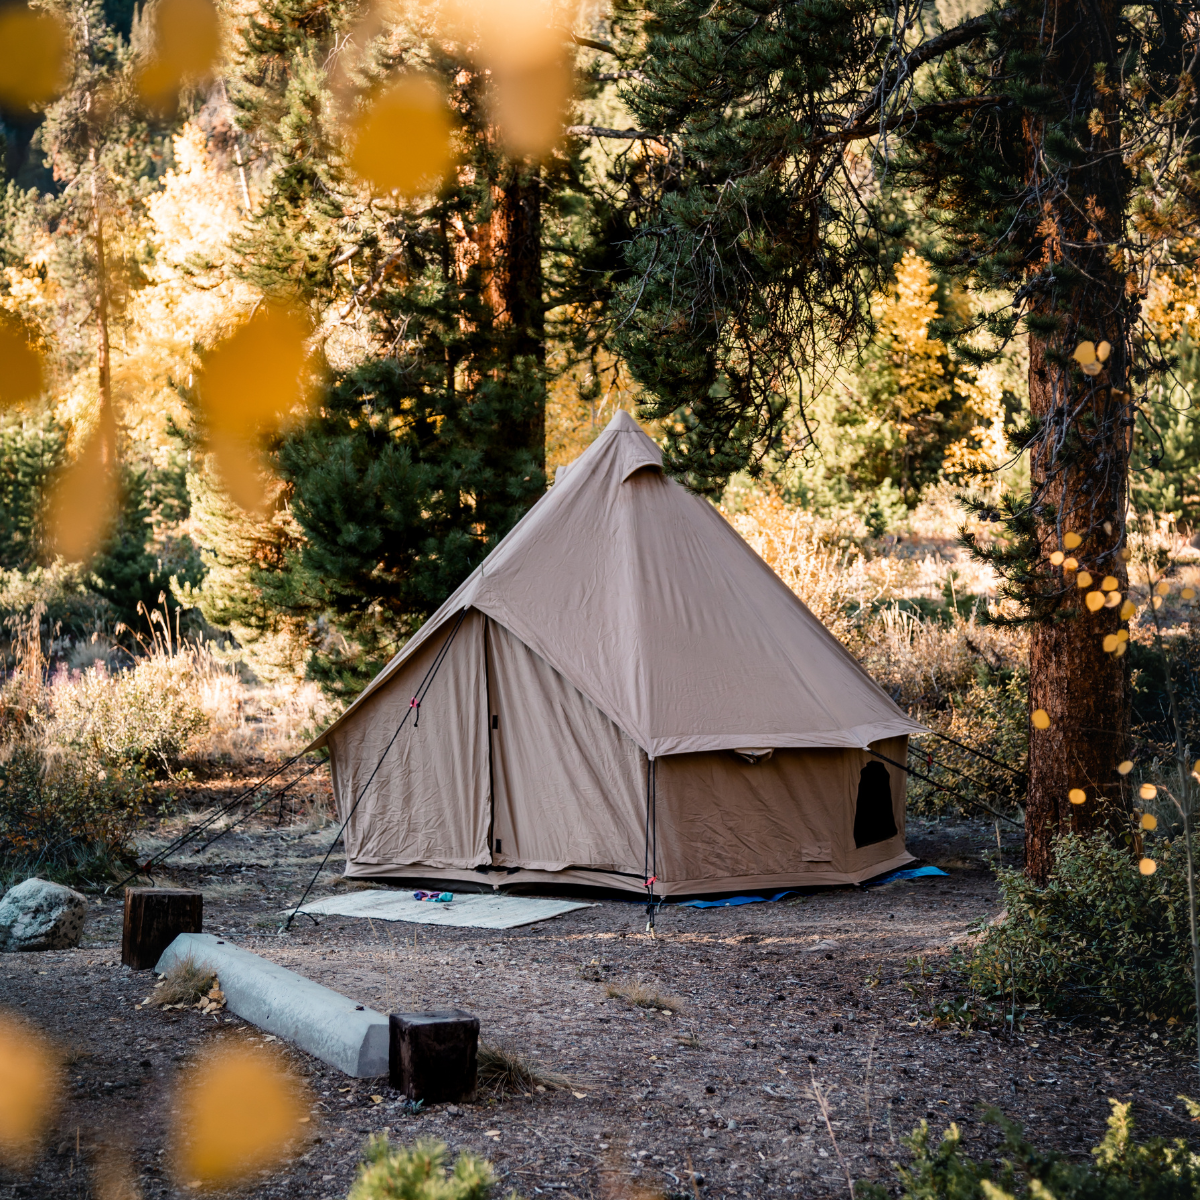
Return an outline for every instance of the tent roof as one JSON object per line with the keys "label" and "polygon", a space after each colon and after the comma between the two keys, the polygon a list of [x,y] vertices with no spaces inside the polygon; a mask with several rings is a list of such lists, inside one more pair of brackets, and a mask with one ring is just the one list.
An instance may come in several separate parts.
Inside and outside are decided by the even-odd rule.
{"label": "tent roof", "polygon": [[568,469],[560,468],[552,487],[314,745],[318,745],[460,611],[473,607],[502,625],[545,660],[652,756],[747,747],[862,747],[886,737],[924,731],[900,709],[711,505],[662,473],[661,451],[628,414],[620,410],[598,439]]}

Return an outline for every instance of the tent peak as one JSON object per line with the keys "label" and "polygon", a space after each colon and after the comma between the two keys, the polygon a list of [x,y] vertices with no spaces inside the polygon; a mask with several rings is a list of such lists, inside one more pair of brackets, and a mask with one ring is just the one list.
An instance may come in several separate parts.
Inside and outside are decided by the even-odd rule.
{"label": "tent peak", "polygon": [[614,416],[606,427],[605,432],[633,432],[638,433],[643,432],[639,424],[626,410],[618,409]]}

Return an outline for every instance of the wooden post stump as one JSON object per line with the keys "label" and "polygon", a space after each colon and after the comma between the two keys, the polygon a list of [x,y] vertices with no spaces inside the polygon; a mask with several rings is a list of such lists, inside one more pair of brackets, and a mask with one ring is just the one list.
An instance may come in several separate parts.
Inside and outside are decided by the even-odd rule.
{"label": "wooden post stump", "polygon": [[203,894],[196,890],[137,887],[126,889],[122,946],[122,962],[136,970],[152,969],[170,943],[181,933],[202,933]]}
{"label": "wooden post stump", "polygon": [[477,1017],[456,1008],[429,1012],[391,1014],[389,1018],[389,1083],[410,1099],[431,1102],[473,1100],[477,1084],[477,1051],[480,1023]]}

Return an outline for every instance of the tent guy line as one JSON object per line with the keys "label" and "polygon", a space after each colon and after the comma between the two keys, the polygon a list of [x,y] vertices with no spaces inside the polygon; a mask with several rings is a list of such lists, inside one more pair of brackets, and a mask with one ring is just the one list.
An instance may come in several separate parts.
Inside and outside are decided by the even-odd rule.
{"label": "tent guy line", "polygon": [[[998,819],[1003,820],[1016,827],[1021,828],[1020,823],[980,802],[969,799],[953,789],[948,788],[922,773],[868,748],[867,753],[888,763],[911,775],[915,776],[944,792],[953,796],[961,802],[968,805],[973,805],[983,809]],[[911,749],[908,753],[921,753]]]}
{"label": "tent guy line", "polygon": [[[417,713],[414,729],[419,725],[420,706],[450,648],[467,613],[465,607],[461,612],[412,699],[395,731],[382,752],[374,769],[364,785],[298,903],[283,925],[283,931],[289,930],[292,923],[304,904],[334,849],[340,840],[359,805],[369,789],[390,750],[412,714]],[[311,914],[306,913],[315,924],[319,924]]]}

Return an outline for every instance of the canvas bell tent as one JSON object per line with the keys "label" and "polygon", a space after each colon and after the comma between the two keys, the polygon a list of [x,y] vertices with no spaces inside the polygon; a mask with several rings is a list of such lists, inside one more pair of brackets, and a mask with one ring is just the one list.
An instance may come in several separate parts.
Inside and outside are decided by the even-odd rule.
{"label": "canvas bell tent", "polygon": [[675,895],[856,882],[912,861],[904,846],[905,774],[885,761],[906,762],[907,736],[923,728],[903,713],[711,505],[662,473],[660,451],[628,414],[619,413],[593,445],[558,476],[550,490],[315,744],[329,748],[336,804],[345,820],[348,876],[585,884]]}

